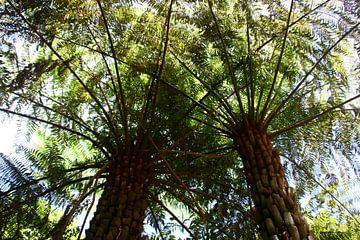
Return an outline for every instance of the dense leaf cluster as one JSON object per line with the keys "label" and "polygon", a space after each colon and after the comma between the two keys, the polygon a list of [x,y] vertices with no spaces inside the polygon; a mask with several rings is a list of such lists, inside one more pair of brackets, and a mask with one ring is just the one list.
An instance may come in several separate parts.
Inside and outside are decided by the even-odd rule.
{"label": "dense leaf cluster", "polygon": [[[311,217],[321,211],[320,220],[313,218],[315,237],[325,230],[324,219],[336,217],[338,213],[323,212],[325,198],[330,206],[339,206],[339,212],[345,212],[350,226],[358,221],[337,195],[338,186],[359,175],[360,122],[359,117],[359,33],[358,13],[353,9],[357,2],[326,1],[313,6],[309,1],[236,1],[77,1],[6,1],[1,4],[0,11],[3,17],[0,21],[0,111],[5,114],[16,115],[30,120],[28,138],[35,135],[40,139],[36,147],[21,147],[22,161],[1,154],[0,165],[0,217],[7,220],[0,223],[0,239],[47,238],[65,222],[69,225],[64,236],[70,239],[80,236],[95,199],[100,196],[108,176],[107,165],[120,156],[134,154],[152,159],[156,175],[150,188],[149,205],[146,211],[146,221],[155,232],[150,239],[175,239],[176,232],[183,231],[194,239],[256,239],[253,206],[240,157],[235,150],[240,128],[255,125],[265,129],[273,139],[273,145],[280,151],[287,175],[296,186],[299,196],[316,195],[305,212]],[[343,235],[354,237],[354,233],[342,225]],[[331,174],[335,166],[341,166],[339,174]]]}

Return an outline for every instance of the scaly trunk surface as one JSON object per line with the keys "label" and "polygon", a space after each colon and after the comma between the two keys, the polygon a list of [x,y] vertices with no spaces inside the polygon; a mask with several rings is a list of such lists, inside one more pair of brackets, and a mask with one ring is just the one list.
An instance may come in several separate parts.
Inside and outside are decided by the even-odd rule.
{"label": "scaly trunk surface", "polygon": [[123,157],[119,162],[113,161],[109,167],[109,174],[107,178],[105,188],[98,203],[96,212],[90,224],[90,228],[86,232],[86,240],[121,240],[144,239],[141,235],[143,231],[143,222],[147,205],[148,188],[151,181],[153,172],[150,164],[143,161],[142,159]]}
{"label": "scaly trunk surface", "polygon": [[264,240],[288,239],[295,240],[312,239],[308,224],[301,213],[294,190],[288,187],[288,183],[285,177],[278,150],[272,148],[271,140],[268,134],[260,128],[256,127],[244,127],[239,130],[241,134],[236,140],[236,147],[242,159],[247,180],[255,207],[253,214],[256,223],[259,227],[259,230]]}

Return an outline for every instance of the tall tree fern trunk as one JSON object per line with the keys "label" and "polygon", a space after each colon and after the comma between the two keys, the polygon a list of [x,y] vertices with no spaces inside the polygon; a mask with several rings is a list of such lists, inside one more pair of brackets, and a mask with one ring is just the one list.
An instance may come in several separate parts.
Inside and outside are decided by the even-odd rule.
{"label": "tall tree fern trunk", "polygon": [[104,190],[98,203],[96,213],[91,221],[90,226],[86,233],[86,239],[91,240],[120,240],[143,239],[141,235],[143,231],[143,222],[145,215],[145,211],[147,207],[147,200],[149,184],[151,181],[153,171],[149,163],[143,161],[142,159],[123,157],[120,162],[115,162],[111,163],[108,176]]}
{"label": "tall tree fern trunk", "polygon": [[238,139],[235,139],[237,149],[242,159],[246,176],[247,182],[250,187],[252,197],[255,207],[254,218],[264,239],[291,239],[296,240],[311,239],[309,227],[302,215],[293,189],[288,187],[288,183],[285,177],[282,165],[280,161],[279,153],[277,149],[273,149],[270,137],[259,127],[243,127],[240,132]]}

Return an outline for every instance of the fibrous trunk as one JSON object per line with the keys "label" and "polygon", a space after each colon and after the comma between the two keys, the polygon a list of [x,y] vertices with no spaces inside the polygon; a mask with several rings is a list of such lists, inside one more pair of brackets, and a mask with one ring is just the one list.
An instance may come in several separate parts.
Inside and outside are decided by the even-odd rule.
{"label": "fibrous trunk", "polygon": [[96,212],[90,224],[90,228],[86,232],[86,239],[91,240],[121,240],[144,239],[141,235],[143,231],[143,222],[147,205],[148,188],[152,177],[152,167],[141,159],[124,157],[117,161],[112,162],[109,167],[109,173],[104,190],[99,200]]}
{"label": "fibrous trunk", "polygon": [[255,207],[253,214],[256,223],[259,227],[259,230],[262,235],[263,239],[291,239],[295,240],[312,239],[308,225],[301,213],[294,190],[288,187],[288,183],[285,177],[282,165],[280,161],[279,152],[275,149],[273,149],[270,137],[261,128],[253,127],[243,127],[239,132],[241,133],[236,140],[236,147],[242,159],[246,176],[247,182],[250,187],[252,197]]}

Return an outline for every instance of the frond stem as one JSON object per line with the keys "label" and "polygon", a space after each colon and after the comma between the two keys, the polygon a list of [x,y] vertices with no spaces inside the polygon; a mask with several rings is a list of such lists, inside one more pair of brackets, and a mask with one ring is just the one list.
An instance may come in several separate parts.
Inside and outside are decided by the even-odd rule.
{"label": "frond stem", "polygon": [[[101,169],[96,172],[89,180],[82,190],[80,197],[76,201],[72,203],[72,206],[70,210],[64,214],[56,225],[53,231],[55,237],[56,236],[62,236],[65,230],[65,229],[71,220],[77,209],[80,205],[85,199],[88,194],[88,190],[94,183],[95,185],[91,191],[92,193],[96,187],[97,182],[102,173],[104,173],[108,165],[104,165]],[[95,179],[95,184],[94,182]]]}
{"label": "frond stem", "polygon": [[[250,12],[248,8],[248,1],[246,1],[246,26],[247,46],[247,57],[246,62],[249,69],[249,73],[250,77],[248,78],[251,84],[247,84],[247,88],[248,90],[247,94],[248,98],[248,107],[249,115],[252,120],[254,120],[255,116],[254,107],[255,107],[254,103],[255,99],[255,92],[253,75],[253,71],[251,57],[251,47],[250,28],[250,23],[251,17]],[[251,89],[249,91],[248,87],[249,88]]]}
{"label": "frond stem", "polygon": [[[55,113],[60,115],[68,119],[69,120],[74,122],[80,126],[94,134],[96,136],[100,135],[94,130],[84,123],[79,121],[74,118],[52,108],[34,100],[23,95],[17,94],[19,93],[12,92],[12,94],[13,94],[36,105],[46,110],[48,110]],[[80,119],[77,115],[76,117]]]}
{"label": "frond stem", "polygon": [[225,43],[222,35],[220,29],[217,18],[216,17],[212,7],[213,3],[212,4],[211,0],[208,0],[208,6],[215,24],[216,30],[220,39],[222,47],[224,52],[225,62],[227,66],[234,89],[237,100],[238,101],[241,114],[244,118],[244,120],[246,124],[247,120],[245,117],[245,112],[244,107],[242,102],[234,73],[230,63],[230,60],[227,52]]}
{"label": "frond stem", "polygon": [[149,206],[149,209],[151,214],[155,221],[155,225],[157,230],[158,231],[161,238],[161,240],[165,240],[161,231],[158,221],[154,212],[151,206]]}
{"label": "frond stem", "polygon": [[278,106],[271,112],[265,121],[265,126],[268,126],[272,120],[276,115],[285,105],[288,101],[297,91],[307,78],[315,69],[320,63],[331,51],[333,49],[347,36],[355,29],[359,26],[360,23],[358,23],[355,25],[338,39],[331,47],[326,50],[323,54],[312,67],[305,75],[290,93],[286,96],[284,100],[280,102]]}
{"label": "frond stem", "polygon": [[[162,83],[175,90],[187,98],[202,109],[210,116],[216,121],[224,125],[225,126],[229,126],[230,129],[230,125],[229,125],[221,120],[221,119],[216,117],[214,113],[214,112],[222,117],[226,120],[228,119],[223,117],[225,116],[223,116],[215,110],[210,110],[205,104],[198,101],[190,96],[184,92],[166,81],[160,80]],[[231,121],[230,122],[231,124]]]}
{"label": "frond stem", "polygon": [[9,114],[15,115],[21,117],[26,118],[30,120],[44,123],[55,127],[69,132],[84,138],[84,139],[88,140],[98,146],[100,145],[94,140],[88,136],[82,133],[77,131],[55,123],[42,119],[32,116],[22,113],[2,108],[0,108],[0,112],[3,112]]}
{"label": "frond stem", "polygon": [[87,210],[82,224],[79,233],[77,240],[80,240],[82,232],[83,232],[87,219],[93,206],[95,202],[96,196],[97,186],[98,178],[96,178],[95,181],[94,186],[91,190],[90,193],[93,192],[93,194],[90,205]]}
{"label": "frond stem", "polygon": [[286,158],[287,159],[292,163],[299,169],[302,171],[319,186],[328,194],[332,197],[331,198],[335,200],[339,206],[346,210],[351,217],[352,218],[360,225],[360,222],[348,208],[336,197],[321,183],[309,173],[306,169],[302,167],[292,159],[286,156],[282,155],[281,156]]}
{"label": "frond stem", "polygon": [[184,183],[176,173],[172,167],[170,165],[166,158],[161,154],[160,150],[156,144],[151,136],[148,137],[148,138],[156,150],[160,155],[163,161],[170,172],[177,180],[182,187],[189,193],[190,197],[194,203],[198,210],[201,218],[204,222],[205,220],[205,216],[201,207],[197,200],[195,199],[190,190]]}
{"label": "frond stem", "polygon": [[[117,104],[119,109],[118,109],[120,114],[122,114],[121,104],[119,98],[119,94],[116,87],[115,83],[114,78],[109,65],[103,53],[100,53],[104,63],[105,63],[106,68],[110,78],[113,90],[115,94]],[[88,29],[92,38],[95,43],[97,47],[97,48],[101,50],[101,48],[95,36],[89,26],[88,25]],[[107,104],[112,117],[113,117],[112,111],[110,106]],[[104,98],[106,98],[104,94],[103,93]],[[101,87],[100,84],[99,82],[99,87]]]}
{"label": "frond stem", "polygon": [[[238,120],[234,113],[233,112],[230,105],[227,101],[227,99],[221,96],[213,90],[213,88],[203,80],[188,67],[175,53],[171,52],[172,54],[183,67],[197,80],[211,93],[213,94],[224,107],[227,112],[233,120],[234,122],[238,122]],[[226,117],[222,115],[223,119],[227,119]],[[230,120],[226,120],[230,123],[232,122]]]}
{"label": "frond stem", "polygon": [[339,108],[352,101],[360,97],[360,94],[357,95],[349,99],[326,110],[313,116],[311,116],[295,123],[287,127],[275,131],[270,134],[271,138],[275,138],[280,135],[284,133],[297,128],[303,126],[308,123],[327,114],[331,112],[337,108]]}
{"label": "frond stem", "polygon": [[[122,121],[124,129],[125,137],[125,149],[129,150],[130,144],[130,140],[128,123],[127,116],[127,108],[125,96],[123,88],[121,81],[119,69],[117,61],[116,54],[113,42],[105,13],[100,1],[101,0],[96,0],[98,4],[104,23],[110,46],[114,61],[116,76],[117,81],[119,89],[121,105],[122,105]],[[118,135],[117,131],[115,129],[115,135],[118,140],[118,142],[120,142],[120,138]]]}
{"label": "frond stem", "polygon": [[266,115],[266,113],[268,109],[268,105],[272,96],[272,93],[274,89],[276,83],[278,72],[279,74],[280,67],[282,60],[288,34],[289,27],[290,23],[291,15],[293,10],[294,0],[291,0],[290,8],[288,14],[284,36],[281,48],[280,53],[272,82],[271,86],[269,91],[264,105],[260,115],[260,122],[262,122]]}
{"label": "frond stem", "polygon": [[18,15],[30,28],[49,48],[65,66],[70,71],[85,90],[96,103],[100,108],[107,120],[107,124],[118,141],[117,135],[118,135],[107,112],[106,111],[99,100],[94,93],[85,83],[73,69],[69,64],[55,49],[45,38],[23,15],[15,6],[10,0],[6,0],[7,2],[14,10]]}
{"label": "frond stem", "polygon": [[[289,25],[289,28],[293,26],[306,17],[318,9],[322,7],[332,0],[328,0],[320,4],[308,12],[306,13],[302,16],[297,19]],[[262,48],[275,39],[279,35],[284,31],[287,29],[283,29],[283,31],[273,35],[273,36],[266,41],[254,51],[257,52],[261,50]]]}
{"label": "frond stem", "polygon": [[184,228],[189,234],[192,238],[192,239],[196,239],[196,238],[190,230],[185,224],[181,222],[179,218],[169,209],[162,203],[159,199],[152,195],[152,198],[155,199],[156,202],[167,212]]}
{"label": "frond stem", "polygon": [[[161,56],[161,60],[160,64],[158,63],[157,62],[158,67],[157,71],[151,82],[149,90],[147,97],[144,111],[143,116],[143,124],[145,124],[145,121],[147,117],[147,114],[150,103],[152,102],[151,116],[150,118],[152,119],[155,112],[157,98],[159,83],[160,78],[165,64],[168,47],[169,40],[170,24],[171,17],[172,11],[172,7],[175,0],[170,0],[170,4],[165,22],[165,34],[164,45],[163,49],[159,51],[159,57]],[[152,89],[155,88],[155,90]],[[159,63],[159,58],[158,60]]]}

